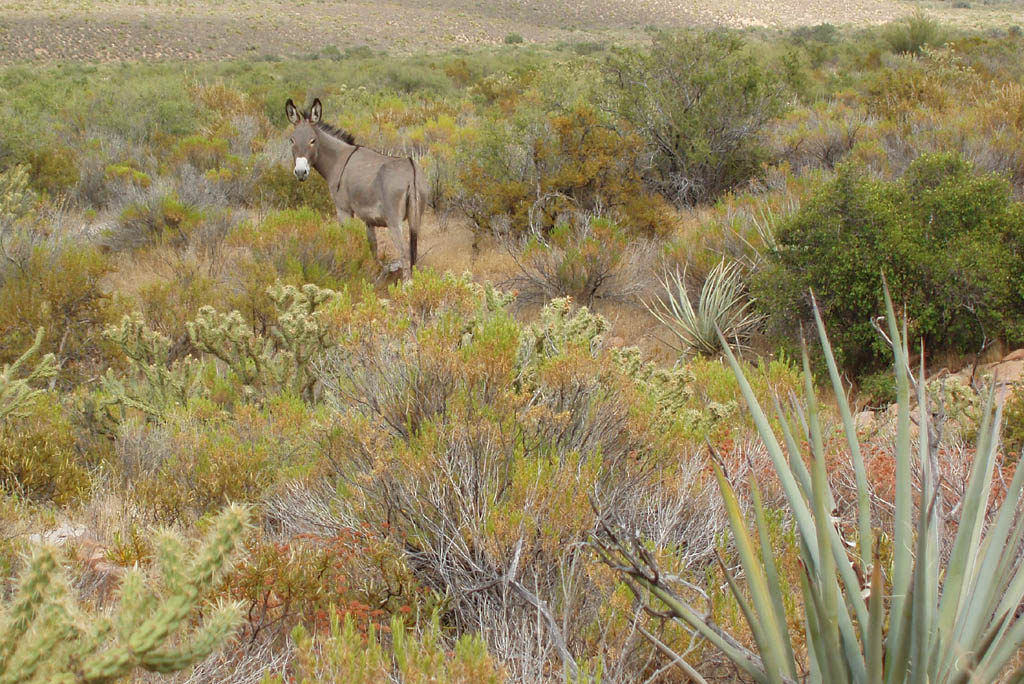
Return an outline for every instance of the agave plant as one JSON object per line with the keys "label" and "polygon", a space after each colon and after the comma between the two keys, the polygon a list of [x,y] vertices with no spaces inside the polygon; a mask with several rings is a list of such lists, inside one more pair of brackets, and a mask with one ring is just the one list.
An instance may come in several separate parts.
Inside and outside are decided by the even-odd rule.
{"label": "agave plant", "polygon": [[[638,593],[655,598],[673,618],[708,640],[754,680],[761,683],[812,682],[904,683],[991,682],[1000,677],[1024,641],[1022,548],[1024,523],[1016,508],[1024,485],[1024,468],[1018,468],[1002,504],[987,523],[986,513],[999,444],[1000,407],[994,408],[990,392],[979,432],[977,452],[959,510],[960,516],[948,561],[940,560],[939,539],[942,534],[941,497],[934,438],[923,378],[917,383],[919,448],[913,449],[911,434],[911,393],[905,323],[901,332],[886,291],[888,330],[893,346],[898,403],[895,444],[896,482],[891,579],[887,584],[874,546],[865,470],[851,414],[819,312],[815,311],[818,330],[856,475],[858,538],[850,549],[832,519],[834,500],[827,478],[821,424],[805,351],[806,435],[812,457],[807,468],[792,429],[776,402],[781,437],[776,435],[724,338],[720,339],[777,474],[798,535],[803,571],[801,581],[808,665],[799,663],[785,616],[778,570],[770,547],[765,514],[756,482],[751,478],[754,526],[760,544],[755,544],[732,487],[719,467],[716,471],[747,591],[727,572],[728,584],[751,630],[757,654],[745,648],[674,591],[657,570],[651,554],[636,540],[627,546],[613,534],[600,547],[606,561],[618,568]],[[912,472],[916,459],[920,472],[920,500],[915,512]],[[704,681],[690,665],[681,664],[695,682]],[[1024,670],[1019,670],[1006,681],[1024,682]]]}
{"label": "agave plant", "polygon": [[692,305],[685,283],[685,270],[681,275],[678,270],[664,276],[660,281],[665,291],[666,301],[656,299],[653,306],[645,303],[646,307],[659,321],[667,326],[681,341],[683,350],[711,356],[720,352],[718,330],[737,347],[742,348],[763,317],[752,310],[753,301],[746,295],[741,266],[737,263],[728,263],[723,259],[712,270],[707,277],[701,290],[696,310]]}

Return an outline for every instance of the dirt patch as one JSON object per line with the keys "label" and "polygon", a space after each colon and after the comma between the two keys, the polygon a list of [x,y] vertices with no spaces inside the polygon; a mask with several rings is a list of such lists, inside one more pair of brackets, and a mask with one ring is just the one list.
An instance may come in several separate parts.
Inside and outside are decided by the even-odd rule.
{"label": "dirt patch", "polygon": [[880,23],[909,13],[914,5],[883,0],[831,0],[772,2],[764,0],[730,0],[721,4],[691,0],[549,0],[406,0],[399,2],[353,0],[285,3],[253,0],[182,2],[175,0],[151,0],[146,3],[124,0],[26,2],[0,0],[0,64],[40,61],[215,60],[246,56],[304,56],[331,46],[340,50],[361,45],[398,54],[501,43],[513,33],[530,42],[588,42],[618,43],[641,39],[645,28],[702,25],[749,26],[791,26],[829,22],[838,25]]}

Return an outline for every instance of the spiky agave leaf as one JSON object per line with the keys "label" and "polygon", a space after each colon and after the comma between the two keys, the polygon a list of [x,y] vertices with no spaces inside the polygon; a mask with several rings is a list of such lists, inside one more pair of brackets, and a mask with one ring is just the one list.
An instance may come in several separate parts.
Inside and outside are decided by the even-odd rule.
{"label": "spiky agave leaf", "polygon": [[[897,385],[896,481],[891,594],[887,597],[867,504],[868,485],[854,425],[820,314],[815,318],[856,473],[858,538],[855,551],[849,551],[831,516],[835,500],[828,483],[821,425],[806,351],[804,355],[805,411],[801,416],[810,453],[809,469],[789,421],[775,401],[783,441],[776,436],[723,334],[718,337],[776,471],[799,538],[802,565],[801,586],[812,682],[931,683],[993,681],[1024,643],[1024,621],[1016,614],[1024,599],[1024,519],[1015,508],[1024,491],[1024,468],[1018,469],[993,520],[988,517],[993,471],[998,459],[1000,412],[990,391],[981,423],[976,455],[964,496],[950,560],[942,566],[939,551],[942,500],[922,364],[917,384],[919,449],[912,449],[910,410],[911,387],[906,325],[900,326],[887,289],[885,303]],[[656,574],[624,570],[681,621],[705,637],[758,682],[791,682],[798,669],[781,604],[778,573],[768,546],[768,531],[756,483],[752,483],[755,528],[762,548],[758,556],[730,483],[716,466],[716,472],[746,584],[743,591],[729,572],[726,577],[749,624],[761,658],[735,646],[735,641],[671,591]],[[856,566],[870,569],[868,595],[864,596]],[[919,467],[921,488],[915,519],[914,467]],[[1011,680],[1024,681],[1024,670]]]}

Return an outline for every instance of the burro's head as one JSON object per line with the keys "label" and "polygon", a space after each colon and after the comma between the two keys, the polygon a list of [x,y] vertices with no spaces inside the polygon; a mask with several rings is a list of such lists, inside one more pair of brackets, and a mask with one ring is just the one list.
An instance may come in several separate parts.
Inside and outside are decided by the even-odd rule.
{"label": "burro's head", "polygon": [[288,99],[285,106],[287,118],[294,126],[290,139],[294,166],[294,174],[299,181],[304,181],[309,175],[311,168],[315,165],[318,152],[318,131],[316,124],[321,120],[322,108],[320,100],[316,98],[308,112],[304,112],[296,108],[292,100]]}

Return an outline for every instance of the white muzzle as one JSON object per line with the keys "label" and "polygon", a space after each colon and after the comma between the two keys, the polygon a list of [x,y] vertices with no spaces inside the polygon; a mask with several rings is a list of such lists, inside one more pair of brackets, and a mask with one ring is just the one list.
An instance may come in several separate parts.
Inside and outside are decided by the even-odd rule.
{"label": "white muzzle", "polygon": [[295,160],[294,174],[299,181],[304,181],[310,172],[310,165],[308,159],[305,157],[296,157]]}

